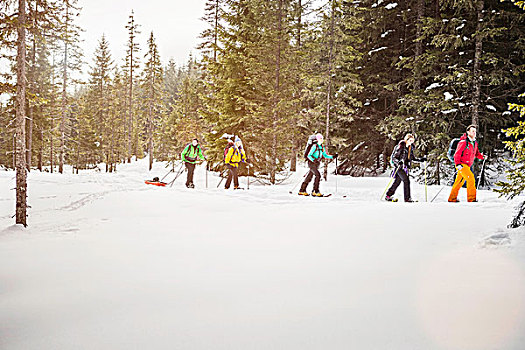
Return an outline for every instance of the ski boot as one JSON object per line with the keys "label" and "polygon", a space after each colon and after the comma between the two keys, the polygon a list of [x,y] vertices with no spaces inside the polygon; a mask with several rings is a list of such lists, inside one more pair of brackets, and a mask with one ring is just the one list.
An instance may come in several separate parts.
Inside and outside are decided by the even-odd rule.
{"label": "ski boot", "polygon": [[386,195],[385,200],[389,202],[396,202],[399,200],[397,199],[392,196]]}
{"label": "ski boot", "polygon": [[457,199],[453,199],[455,200],[448,200],[448,202],[453,203],[457,203],[461,202]]}
{"label": "ski boot", "polygon": [[411,198],[407,199],[409,200],[405,200],[406,203],[414,203],[418,201],[416,201]]}
{"label": "ski boot", "polygon": [[303,196],[309,196],[309,193],[305,192],[299,192],[298,195]]}
{"label": "ski boot", "polygon": [[323,194],[319,192],[313,191],[312,194],[313,197],[323,197]]}
{"label": "ski boot", "polygon": [[188,187],[189,188],[193,188],[191,189],[195,188],[195,187],[194,183],[190,183]]}
{"label": "ski boot", "polygon": [[244,188],[238,186],[234,186],[234,190],[244,190]]}

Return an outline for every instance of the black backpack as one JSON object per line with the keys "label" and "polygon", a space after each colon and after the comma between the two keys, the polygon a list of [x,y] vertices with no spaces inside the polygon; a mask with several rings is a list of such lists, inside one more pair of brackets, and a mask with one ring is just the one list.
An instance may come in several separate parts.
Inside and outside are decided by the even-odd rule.
{"label": "black backpack", "polygon": [[[454,162],[454,157],[460,140],[459,138],[455,138],[451,140],[447,153],[447,157],[453,164]],[[466,144],[466,148],[468,148],[470,142],[467,142]]]}
{"label": "black backpack", "polygon": [[316,135],[310,135],[308,139],[307,144],[305,148],[304,155],[304,159],[308,161],[308,156],[310,152],[313,145],[318,143],[317,142]]}

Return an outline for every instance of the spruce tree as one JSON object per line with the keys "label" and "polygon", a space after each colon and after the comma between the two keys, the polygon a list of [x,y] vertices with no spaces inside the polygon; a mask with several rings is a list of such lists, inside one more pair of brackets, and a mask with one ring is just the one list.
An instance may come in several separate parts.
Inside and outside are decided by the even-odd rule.
{"label": "spruce tree", "polygon": [[146,147],[149,158],[149,170],[152,169],[154,154],[154,143],[156,126],[161,118],[163,97],[162,95],[163,77],[163,73],[159,55],[153,32],[152,31],[147,43],[148,51],[145,56],[145,64],[141,84],[141,92],[143,95],[143,112],[145,115],[145,123],[146,133],[145,137],[147,145]]}
{"label": "spruce tree", "polygon": [[94,54],[94,60],[89,80],[90,88],[92,111],[94,117],[96,141],[98,145],[100,160],[106,162],[106,171],[109,171],[110,159],[110,149],[111,130],[109,127],[110,122],[111,84],[111,73],[113,69],[113,63],[109,50],[108,43],[104,35],[99,39],[99,44]]}
{"label": "spruce tree", "polygon": [[133,154],[137,155],[138,132],[136,126],[134,115],[134,110],[135,106],[134,99],[134,88],[137,77],[136,71],[138,70],[139,66],[138,54],[140,50],[137,39],[137,35],[141,32],[137,29],[140,27],[135,21],[134,11],[132,11],[125,29],[128,29],[128,38],[125,61],[124,72],[126,74],[128,90],[126,131],[127,147],[127,161],[130,162]]}
{"label": "spruce tree", "polygon": [[81,9],[77,6],[78,0],[62,0],[61,5],[60,24],[59,33],[62,46],[62,84],[61,105],[60,134],[59,173],[62,173],[66,159],[67,153],[66,145],[68,133],[70,130],[69,123],[70,105],[68,102],[68,89],[70,82],[70,76],[72,71],[77,71],[81,69],[82,61],[82,53],[79,45],[79,41],[78,37],[81,30],[74,22]]}

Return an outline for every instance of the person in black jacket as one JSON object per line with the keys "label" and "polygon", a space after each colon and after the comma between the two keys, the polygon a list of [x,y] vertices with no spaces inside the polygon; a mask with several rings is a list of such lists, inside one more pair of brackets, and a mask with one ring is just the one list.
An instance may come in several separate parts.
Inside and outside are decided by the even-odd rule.
{"label": "person in black jacket", "polygon": [[402,181],[404,185],[404,198],[405,202],[414,202],[411,197],[410,188],[409,170],[413,161],[419,162],[427,160],[424,158],[420,159],[416,158],[413,144],[415,141],[415,137],[411,134],[407,134],[403,140],[394,148],[392,155],[392,160],[394,167],[395,180],[391,187],[388,190],[386,194],[385,200],[390,201],[394,201],[393,195]]}

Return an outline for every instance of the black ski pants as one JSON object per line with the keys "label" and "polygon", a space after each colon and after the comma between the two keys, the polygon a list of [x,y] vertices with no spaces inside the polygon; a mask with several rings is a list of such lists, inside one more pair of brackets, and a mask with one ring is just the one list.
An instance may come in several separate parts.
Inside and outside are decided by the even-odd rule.
{"label": "black ski pants", "polygon": [[318,162],[314,162],[308,161],[309,171],[304,181],[301,186],[300,192],[306,192],[307,187],[310,182],[314,176],[315,176],[313,188],[313,192],[321,192],[319,191],[319,187],[321,176],[321,175],[318,169],[319,165],[319,163]]}
{"label": "black ski pants", "polygon": [[187,175],[186,186],[193,183],[193,180],[194,172],[196,164],[185,162],[185,164],[187,171]]}
{"label": "black ski pants", "polygon": [[399,186],[402,181],[404,185],[404,200],[407,201],[411,199],[410,186],[410,181],[409,176],[405,170],[401,168],[396,172],[395,180],[394,182],[387,192],[387,196],[392,196],[395,192]]}
{"label": "black ski pants", "polygon": [[229,168],[228,175],[226,182],[225,187],[227,190],[230,186],[233,178],[234,186],[235,188],[239,187],[238,172],[238,168],[236,167],[234,167],[228,164],[228,170]]}

